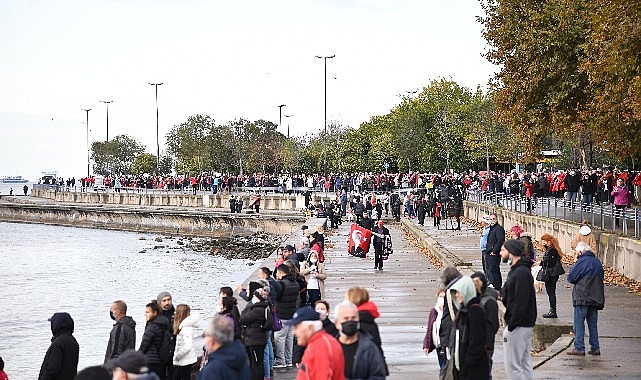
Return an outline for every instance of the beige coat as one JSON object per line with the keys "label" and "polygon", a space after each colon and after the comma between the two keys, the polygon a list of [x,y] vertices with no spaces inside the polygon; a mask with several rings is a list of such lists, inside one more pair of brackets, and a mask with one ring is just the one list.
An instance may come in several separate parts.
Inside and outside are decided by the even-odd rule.
{"label": "beige coat", "polygon": [[584,242],[588,244],[591,248],[592,251],[596,256],[597,252],[597,244],[596,239],[593,233],[589,233],[588,235],[583,235],[579,233],[576,233],[571,241],[572,254],[576,257],[576,250],[575,252],[576,247],[579,242]]}
{"label": "beige coat", "polygon": [[[323,263],[317,262],[317,275],[316,277],[319,283],[320,296],[323,300],[325,297],[325,289],[324,282],[327,277],[325,271],[325,267]],[[309,281],[310,271],[309,261],[305,260],[306,261],[301,262],[300,274],[305,276],[305,280]]]}

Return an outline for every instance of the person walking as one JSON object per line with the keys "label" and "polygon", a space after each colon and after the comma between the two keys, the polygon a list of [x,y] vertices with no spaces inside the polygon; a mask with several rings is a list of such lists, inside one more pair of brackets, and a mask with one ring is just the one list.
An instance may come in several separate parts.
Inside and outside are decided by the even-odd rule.
{"label": "person walking", "polygon": [[110,311],[111,318],[116,321],[111,330],[104,361],[104,364],[109,360],[117,357],[127,349],[134,349],[136,337],[135,329],[136,323],[131,317],[126,315],[127,311],[127,306],[125,302],[121,300],[117,300],[112,303]]}
{"label": "person walking", "polygon": [[531,269],[533,262],[525,256],[524,242],[514,239],[505,241],[501,249],[501,257],[504,263],[511,259],[511,267],[506,282],[501,291],[502,299],[506,309],[504,318],[506,325],[503,335],[504,341],[504,362],[507,378],[517,380],[529,380],[534,378],[531,351],[531,343],[533,328],[537,316],[536,300]]}
{"label": "person walking", "polygon": [[194,364],[197,360],[193,340],[195,326],[196,328],[201,317],[197,314],[191,314],[191,310],[189,306],[185,304],[179,304],[176,308],[175,317],[173,325],[173,333],[176,337],[175,342],[175,348],[173,358],[173,364],[174,368],[172,380],[191,380],[191,370]]}
{"label": "person walking", "polygon": [[544,282],[549,301],[550,308],[548,313],[542,315],[543,318],[557,318],[557,310],[556,285],[560,275],[553,275],[552,269],[561,264],[562,254],[563,254],[557,238],[547,233],[542,235],[541,241],[546,250],[540,264],[542,268],[545,268],[550,275]]}
{"label": "person walking", "polygon": [[53,336],[51,343],[46,353],[40,369],[38,380],[71,380],[76,376],[79,357],[79,346],[73,334],[74,330],[74,322],[71,316],[65,312],[56,313],[49,319]]}
{"label": "person walking", "polygon": [[584,342],[585,328],[585,321],[588,326],[590,349],[587,354],[594,355],[601,355],[598,337],[598,311],[603,309],[605,304],[604,283],[604,274],[603,267],[599,259],[595,257],[589,246],[583,242],[578,242],[576,249],[579,256],[576,263],[569,271],[567,281],[574,285],[572,295],[574,310],[574,321],[573,325],[575,336],[573,349],[566,353],[570,355],[577,355],[581,356],[585,355],[585,346]]}
{"label": "person walking", "polygon": [[373,244],[375,252],[375,270],[383,270],[383,256],[386,239],[391,239],[390,233],[388,229],[384,225],[384,220],[378,220],[376,227],[372,229],[373,240]]}

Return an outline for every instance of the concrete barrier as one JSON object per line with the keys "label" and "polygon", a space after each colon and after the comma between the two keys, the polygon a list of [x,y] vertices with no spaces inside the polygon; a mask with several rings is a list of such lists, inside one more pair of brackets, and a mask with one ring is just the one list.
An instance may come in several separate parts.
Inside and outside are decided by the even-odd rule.
{"label": "concrete barrier", "polygon": [[[495,206],[466,201],[464,201],[464,215],[471,219],[479,220],[484,215],[491,213],[496,213],[500,224],[507,230],[516,223],[520,224],[526,231],[531,233],[538,240],[545,232],[557,237],[564,253],[571,254],[570,242],[572,238],[578,231],[580,225],[569,221],[548,218],[519,212]],[[596,227],[591,227],[597,241],[597,255],[604,265],[613,269],[631,279],[641,282],[641,241],[631,238],[598,230]]]}
{"label": "concrete barrier", "polygon": [[186,236],[207,236],[246,235],[260,231],[282,235],[290,234],[293,230],[306,220],[303,216],[281,216],[228,214],[209,211],[156,209],[128,207],[111,208],[98,206],[76,205],[50,205],[12,204],[0,204],[0,221],[35,223],[80,227],[98,228],[140,232],[148,232]]}

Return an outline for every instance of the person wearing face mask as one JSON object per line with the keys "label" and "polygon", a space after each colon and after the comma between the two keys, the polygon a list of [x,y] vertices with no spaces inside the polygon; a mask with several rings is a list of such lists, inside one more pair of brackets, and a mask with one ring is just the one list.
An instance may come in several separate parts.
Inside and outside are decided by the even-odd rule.
{"label": "person wearing face mask", "polygon": [[135,330],[136,323],[131,317],[126,315],[127,311],[127,306],[125,302],[121,300],[118,300],[111,303],[110,316],[115,322],[111,331],[106,351],[104,363],[111,359],[116,358],[126,350],[135,348],[136,335]]}
{"label": "person wearing face mask", "polygon": [[489,359],[486,352],[487,336],[487,328],[486,315],[479,298],[472,277],[464,276],[456,282],[449,288],[452,295],[453,306],[458,310],[453,326],[455,333],[455,337],[452,347],[452,360],[454,360],[455,378],[460,379],[489,379]]}
{"label": "person wearing face mask", "polygon": [[335,308],[335,325],[340,334],[338,340],[342,346],[345,364],[344,371],[345,379],[385,379],[387,372],[384,359],[379,349],[369,335],[364,331],[359,329],[359,314],[357,306],[348,301],[343,301]]}
{"label": "person wearing face mask", "polygon": [[502,285],[502,277],[500,269],[501,256],[500,255],[501,247],[505,241],[505,229],[497,222],[497,214],[493,213],[490,214],[488,219],[489,229],[485,249],[483,252],[485,259],[485,273],[488,279],[488,282],[496,289],[501,289]]}
{"label": "person wearing face mask", "polygon": [[493,355],[495,344],[495,339],[499,326],[498,305],[497,301],[499,294],[497,290],[487,286],[488,285],[487,280],[483,272],[477,271],[470,276],[473,280],[476,287],[477,294],[480,298],[480,303],[485,312],[487,324],[487,349],[490,379],[492,378],[491,376],[493,361]]}
{"label": "person wearing face mask", "polygon": [[504,361],[506,374],[508,379],[533,379],[533,370],[531,350],[531,344],[533,328],[536,321],[537,311],[536,298],[531,269],[533,262],[525,256],[524,243],[516,239],[506,240],[501,249],[501,257],[504,263],[511,259],[511,267],[506,282],[501,291],[502,299],[506,309],[504,318],[507,325],[503,333],[504,343]]}
{"label": "person wearing face mask", "polygon": [[423,343],[423,351],[426,356],[433,350],[437,350],[437,356],[440,368],[443,368],[446,358],[438,349],[441,347],[439,333],[440,326],[442,321],[444,301],[445,291],[444,289],[439,289],[437,296],[437,300],[435,306],[430,310],[426,332]]}
{"label": "person wearing face mask", "polygon": [[318,254],[315,250],[311,250],[308,259],[301,263],[301,269],[300,274],[304,276],[307,283],[307,303],[314,306],[316,302],[324,297],[325,293],[325,289],[324,282],[327,276],[326,275],[324,263],[319,262]]}

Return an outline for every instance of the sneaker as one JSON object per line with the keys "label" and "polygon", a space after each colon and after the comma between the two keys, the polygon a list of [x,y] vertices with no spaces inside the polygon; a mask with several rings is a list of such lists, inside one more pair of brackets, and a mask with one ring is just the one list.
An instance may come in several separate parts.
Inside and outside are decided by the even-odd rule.
{"label": "sneaker", "polygon": [[597,356],[601,354],[599,350],[590,350],[589,349],[588,354]]}
{"label": "sneaker", "polygon": [[558,318],[558,317],[555,311],[550,310],[548,313],[542,315],[543,318]]}
{"label": "sneaker", "polygon": [[580,356],[585,356],[585,353],[586,352],[575,349],[573,349],[568,351],[565,353],[569,355]]}
{"label": "sneaker", "polygon": [[286,368],[287,366],[283,364],[274,364],[273,368]]}

